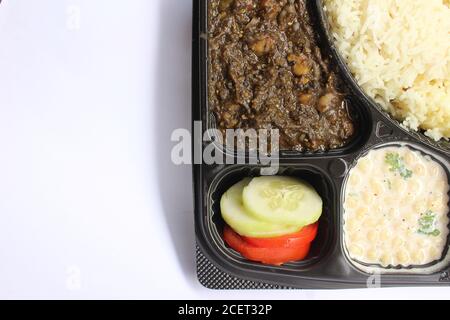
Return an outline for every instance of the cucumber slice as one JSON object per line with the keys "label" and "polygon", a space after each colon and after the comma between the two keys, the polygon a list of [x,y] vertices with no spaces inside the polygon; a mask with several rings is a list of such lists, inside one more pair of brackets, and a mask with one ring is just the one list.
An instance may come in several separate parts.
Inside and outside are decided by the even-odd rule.
{"label": "cucumber slice", "polygon": [[249,214],[243,206],[242,195],[243,189],[250,183],[251,179],[247,178],[231,187],[222,197],[220,204],[222,217],[225,221],[234,231],[242,236],[257,238],[265,238],[276,237],[294,233],[300,230],[300,228],[296,226],[290,226],[279,224],[261,221]]}
{"label": "cucumber slice", "polygon": [[258,219],[265,221],[279,224],[294,225],[300,228],[307,225],[317,222],[322,213],[323,205],[322,199],[311,185],[302,180],[290,177],[274,176],[267,176],[255,178],[244,188],[243,195],[243,199],[244,205],[248,212]]}

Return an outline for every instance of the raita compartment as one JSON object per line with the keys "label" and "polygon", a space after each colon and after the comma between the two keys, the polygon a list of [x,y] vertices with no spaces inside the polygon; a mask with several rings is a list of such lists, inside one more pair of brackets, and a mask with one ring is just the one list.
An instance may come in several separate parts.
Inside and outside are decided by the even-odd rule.
{"label": "raita compartment", "polygon": [[[412,151],[417,152],[422,156],[428,157],[437,164],[444,170],[448,185],[450,185],[450,164],[448,160],[440,154],[435,152],[428,147],[411,142],[401,141],[386,143],[381,143],[371,147],[360,154],[353,162],[343,183],[343,187],[341,193],[341,202],[340,209],[342,213],[342,224],[340,233],[341,241],[343,245],[343,252],[348,261],[355,267],[363,272],[395,275],[410,274],[422,275],[438,273],[450,266],[450,254],[449,250],[450,244],[450,232],[446,238],[446,242],[440,258],[426,264],[403,266],[402,264],[390,265],[384,267],[379,264],[372,264],[356,260],[350,257],[348,246],[345,240],[344,221],[345,210],[344,206],[349,177],[359,160],[367,156],[371,151],[380,150],[391,147],[406,147]],[[450,199],[447,204],[447,215],[450,219]],[[446,227],[450,231],[450,223]],[[450,189],[447,194],[450,198]],[[394,189],[390,192],[396,192]]]}

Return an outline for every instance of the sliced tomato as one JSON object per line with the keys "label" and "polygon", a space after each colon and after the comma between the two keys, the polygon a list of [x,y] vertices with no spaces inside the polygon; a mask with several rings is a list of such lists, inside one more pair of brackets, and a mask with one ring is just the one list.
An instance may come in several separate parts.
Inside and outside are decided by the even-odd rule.
{"label": "sliced tomato", "polygon": [[318,230],[318,221],[317,223],[309,225],[303,228],[299,231],[295,233],[280,237],[264,238],[242,237],[244,241],[252,245],[257,247],[270,248],[283,248],[302,245],[310,243],[316,238]]}
{"label": "sliced tomato", "polygon": [[298,244],[294,246],[281,248],[258,247],[248,243],[239,235],[230,228],[227,225],[224,230],[224,239],[227,244],[246,258],[252,261],[255,261],[270,265],[281,265],[288,262],[304,260],[309,252],[311,246],[311,242]]}

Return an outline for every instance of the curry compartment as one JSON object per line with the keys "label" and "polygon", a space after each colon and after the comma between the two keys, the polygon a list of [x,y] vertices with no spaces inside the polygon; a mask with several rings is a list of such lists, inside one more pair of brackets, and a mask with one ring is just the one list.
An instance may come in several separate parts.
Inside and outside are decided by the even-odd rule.
{"label": "curry compartment", "polygon": [[[370,136],[370,126],[360,125],[371,122],[370,113],[350,91],[331,56],[325,37],[318,33],[318,20],[309,1],[264,1],[248,0],[244,1],[202,0],[199,4],[204,15],[200,24],[202,37],[200,64],[202,77],[201,104],[207,129],[219,129],[223,134],[226,129],[278,129],[280,133],[280,143],[281,157],[338,154],[346,154],[362,146]],[[237,155],[234,149],[230,149],[215,141],[216,145],[227,154]]]}
{"label": "curry compartment", "polygon": [[[353,162],[343,182],[340,200],[341,219],[342,223],[340,233],[343,254],[352,265],[363,272],[398,275],[407,274],[429,274],[438,273],[450,267],[450,219],[450,164],[447,157],[433,151],[430,147],[408,141],[397,141],[380,143],[362,152]],[[353,218],[357,217],[358,221],[367,226],[371,223],[364,223],[365,216],[361,210],[344,211],[354,205],[350,201],[365,205],[371,201],[370,199],[356,200],[358,181],[359,174],[353,175],[354,170],[363,168],[367,165],[371,164],[370,172],[376,172],[377,168],[373,167],[376,161],[372,160],[368,163],[362,163],[370,155],[374,156],[378,152],[383,155],[382,151],[389,151],[391,155],[396,155],[392,152],[399,152],[403,149],[415,161],[406,162],[405,167],[398,167],[398,178],[393,181],[380,174],[376,175],[378,180],[370,180],[369,176],[363,184],[367,194],[374,194],[378,201],[383,203],[383,219],[390,217],[389,210],[389,199],[380,199],[386,196],[394,199],[396,203],[408,202],[412,207],[403,214],[399,210],[392,218],[401,219],[407,228],[397,228],[397,233],[405,232],[417,238],[423,237],[417,231],[415,224],[417,217],[412,213],[424,213],[429,209],[441,211],[442,218],[447,222],[442,224],[440,233],[443,238],[439,242],[442,248],[434,253],[434,258],[424,263],[388,263],[383,266],[379,263],[361,261],[350,256],[350,243],[347,243],[346,231],[352,229],[345,223],[352,223],[350,216],[346,217],[351,212],[356,214]],[[371,233],[377,238],[383,235],[383,228],[375,230],[367,229],[363,232],[370,238]],[[427,190],[426,176],[432,179],[438,179],[439,188],[435,186],[431,190]],[[408,241],[405,235],[401,236],[395,233],[393,243],[401,247],[401,241]],[[374,222],[378,211],[374,207],[368,219]],[[389,194],[395,191],[400,192],[409,198],[402,199],[400,194],[395,197]],[[425,249],[425,245],[420,245],[408,254],[417,254],[421,248]],[[430,239],[420,238],[437,250],[437,245],[429,242],[435,238]],[[433,192],[437,192],[436,196],[439,200],[437,204],[430,198]],[[422,158],[424,163],[431,172],[426,172],[427,168],[417,162],[418,157]],[[421,181],[413,181],[416,173],[424,176]],[[412,167],[407,166],[412,164],[418,165],[422,172],[417,171]],[[402,186],[407,186],[411,184],[411,191],[402,190]],[[376,243],[376,239],[370,239],[371,244]],[[390,177],[397,173],[389,172]],[[420,192],[425,197],[420,199]],[[385,242],[391,241],[388,236]],[[385,255],[392,255],[390,251]],[[415,187],[414,182],[420,185]],[[407,177],[412,180],[407,182]],[[438,191],[442,188],[442,194]],[[375,187],[370,187],[373,183]],[[413,225],[409,225],[412,220]],[[377,224],[377,229],[381,227]]]}

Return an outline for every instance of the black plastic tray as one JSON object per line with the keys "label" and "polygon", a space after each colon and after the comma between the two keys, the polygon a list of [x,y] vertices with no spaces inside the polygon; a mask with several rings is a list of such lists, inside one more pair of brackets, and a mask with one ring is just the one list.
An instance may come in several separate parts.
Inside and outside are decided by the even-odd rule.
{"label": "black plastic tray", "polygon": [[[359,125],[357,137],[344,148],[326,152],[311,153],[307,152],[281,152],[279,157],[280,167],[279,174],[300,176],[314,185],[324,200],[324,212],[321,219],[319,234],[307,259],[301,262],[292,263],[277,267],[263,265],[246,260],[225,245],[221,236],[223,225],[219,210],[218,201],[227,188],[247,176],[259,176],[262,165],[216,165],[194,164],[195,218],[197,241],[202,253],[221,271],[238,278],[275,285],[280,287],[301,288],[358,288],[367,287],[367,282],[371,275],[363,272],[354,267],[346,256],[343,243],[342,208],[343,191],[349,169],[353,166],[358,158],[374,148],[385,145],[405,143],[428,154],[440,162],[446,168],[450,183],[450,152],[445,143],[437,144],[422,135],[409,132],[403,128],[363,94],[351,76],[329,39],[320,0],[310,0],[310,10],[315,13],[315,23],[320,36],[322,49],[329,52],[333,62],[337,64],[344,79],[352,90],[351,102],[355,111],[355,120]],[[193,86],[192,107],[193,121],[201,121],[204,128],[211,128],[212,117],[208,109],[207,96],[207,71],[208,67],[207,38],[207,0],[194,0],[193,47]],[[382,275],[380,286],[450,286],[450,265],[443,270],[432,275],[395,273]],[[235,153],[229,150],[223,150],[218,147],[221,151],[232,157],[236,157]]]}

